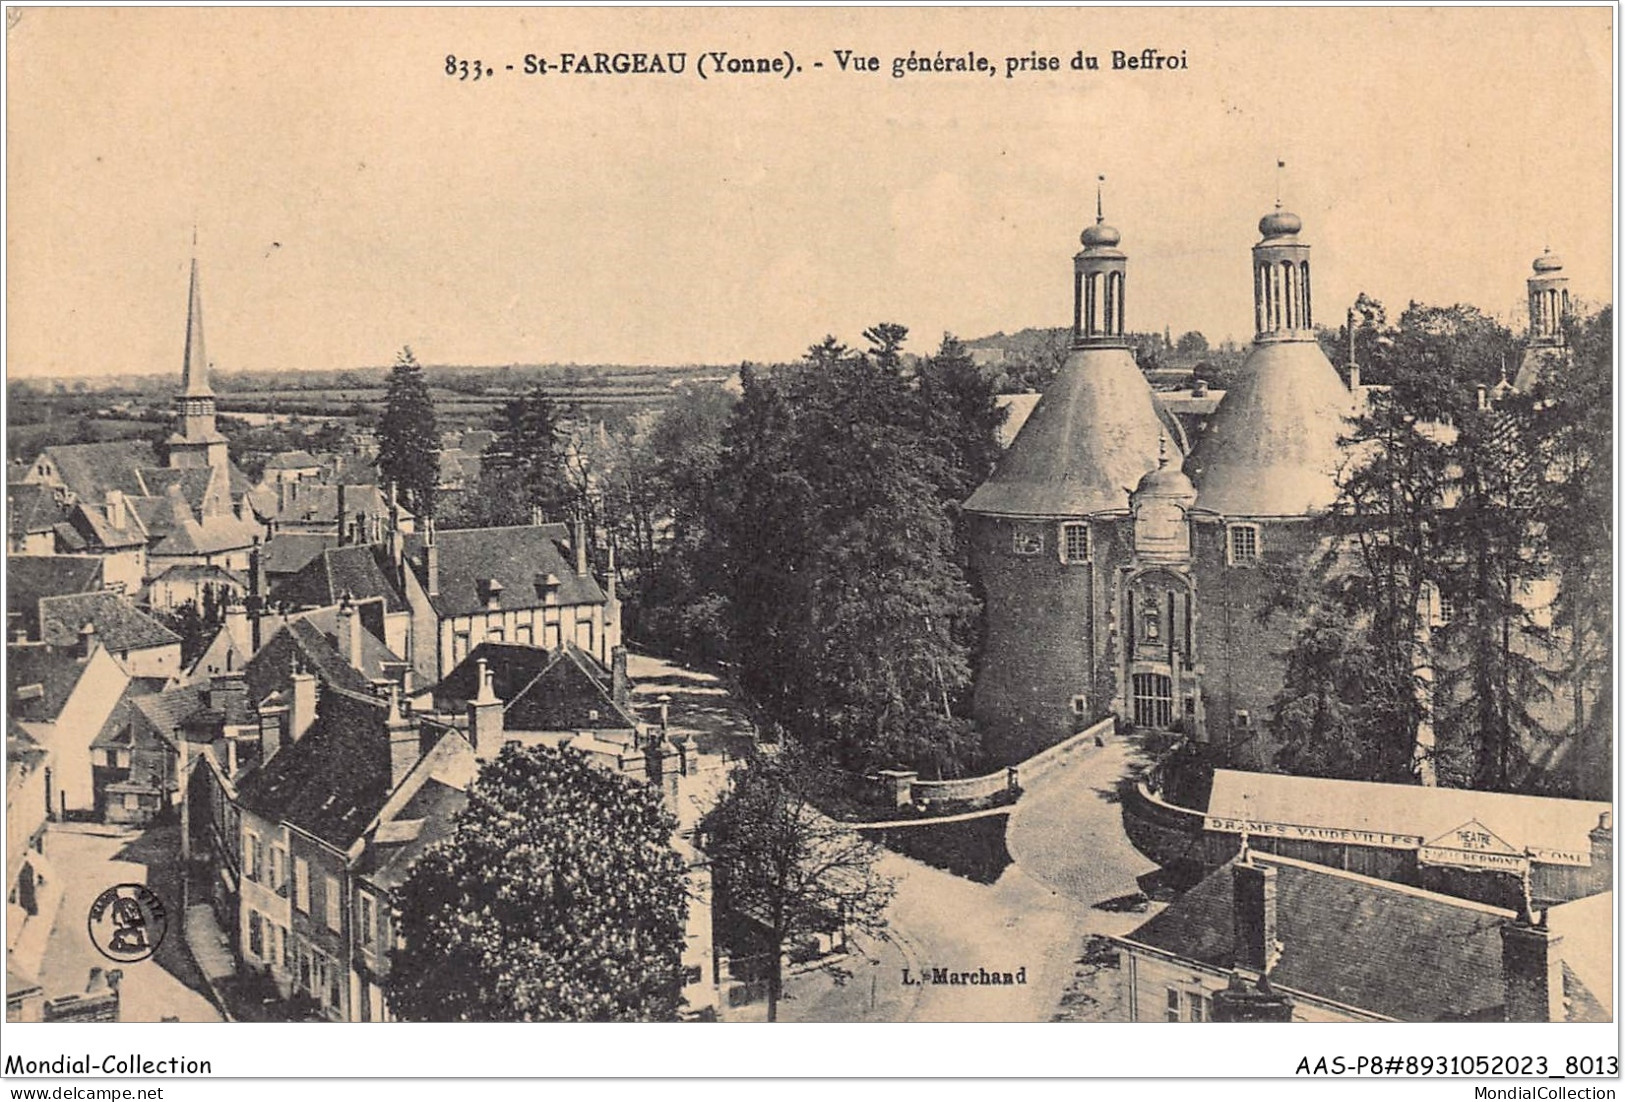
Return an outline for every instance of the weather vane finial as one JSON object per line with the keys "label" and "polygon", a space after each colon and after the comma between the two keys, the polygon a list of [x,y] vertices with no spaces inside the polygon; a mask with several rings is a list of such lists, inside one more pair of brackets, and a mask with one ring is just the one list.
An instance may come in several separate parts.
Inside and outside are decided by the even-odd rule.
{"label": "weather vane finial", "polygon": [[1166,467],[1168,460],[1168,449],[1167,447],[1168,439],[1166,431],[1159,429],[1159,467]]}
{"label": "weather vane finial", "polygon": [[1286,165],[1285,159],[1278,159],[1277,164],[1277,192],[1275,202],[1276,208],[1280,208],[1282,204],[1282,179]]}
{"label": "weather vane finial", "polygon": [[1105,178],[1104,174],[1097,175],[1097,223],[1103,222],[1103,185]]}

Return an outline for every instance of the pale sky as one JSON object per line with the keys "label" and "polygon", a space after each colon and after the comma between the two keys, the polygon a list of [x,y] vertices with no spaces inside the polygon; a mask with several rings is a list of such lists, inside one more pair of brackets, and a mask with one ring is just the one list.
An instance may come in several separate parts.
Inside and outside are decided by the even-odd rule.
{"label": "pale sky", "polygon": [[[222,371],[385,365],[408,342],[424,363],[720,363],[791,358],[828,332],[853,343],[875,321],[909,325],[917,352],[932,349],[945,329],[966,337],[1071,321],[1070,257],[1093,214],[1096,175],[1106,174],[1106,210],[1129,256],[1128,327],[1250,339],[1249,248],[1276,195],[1276,159],[1287,161],[1282,193],[1312,243],[1317,320],[1333,324],[1362,289],[1397,311],[1408,301],[1469,302],[1512,317],[1533,259],[1547,244],[1564,258],[1577,296],[1612,301],[1612,30],[1610,9],[433,10],[27,9],[7,36],[7,369],[16,376],[180,371],[192,226],[197,224],[209,356]],[[685,50],[683,76],[523,75],[524,54]],[[988,54],[999,75],[889,75],[891,56],[909,51]],[[698,79],[699,53],[792,54],[802,73]],[[1110,52],[1150,47],[1189,58],[1185,72],[1110,72]],[[502,66],[494,79],[460,84],[443,73],[447,53]],[[1063,71],[1004,78],[1005,56],[1058,55]],[[882,74],[840,73],[833,50],[880,55]],[[1103,57],[1102,72],[1070,71],[1078,49]]]}

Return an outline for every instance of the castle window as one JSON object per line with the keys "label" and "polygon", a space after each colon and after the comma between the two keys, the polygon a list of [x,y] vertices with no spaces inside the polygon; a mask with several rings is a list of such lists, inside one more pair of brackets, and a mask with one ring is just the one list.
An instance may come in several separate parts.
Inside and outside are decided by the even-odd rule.
{"label": "castle window", "polygon": [[1229,565],[1235,565],[1255,562],[1259,557],[1259,530],[1256,525],[1240,524],[1230,526],[1228,533]]}
{"label": "castle window", "polygon": [[1456,618],[1457,612],[1454,600],[1449,596],[1441,592],[1437,596],[1437,609],[1434,625],[1441,627],[1451,624]]}
{"label": "castle window", "polygon": [[1177,988],[1169,987],[1166,991],[1167,1002],[1166,1017],[1167,1022],[1178,1022],[1182,1021],[1181,1004],[1181,993]]}
{"label": "castle window", "polygon": [[1074,695],[1071,700],[1071,708],[1073,713],[1080,716],[1088,713],[1088,698],[1084,695]]}
{"label": "castle window", "polygon": [[1013,553],[1019,556],[1036,556],[1043,554],[1044,542],[1042,529],[1028,526],[1020,526],[1015,529],[1013,537]]}
{"label": "castle window", "polygon": [[1080,522],[1069,522],[1061,525],[1061,537],[1063,556],[1063,561],[1070,563],[1081,563],[1090,561],[1091,553],[1088,524]]}
{"label": "castle window", "polygon": [[1234,726],[1239,729],[1250,729],[1252,724],[1249,710],[1243,709],[1237,709],[1234,714]]}

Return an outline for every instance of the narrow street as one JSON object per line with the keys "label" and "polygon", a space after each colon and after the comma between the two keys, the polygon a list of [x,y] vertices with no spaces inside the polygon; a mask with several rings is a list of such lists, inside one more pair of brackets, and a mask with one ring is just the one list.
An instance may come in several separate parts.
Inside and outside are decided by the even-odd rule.
{"label": "narrow street", "polygon": [[1104,747],[1087,749],[1035,781],[1017,804],[1006,839],[1013,861],[1050,890],[1087,906],[1086,934],[1122,934],[1144,922],[1147,914],[1100,907],[1140,891],[1139,878],[1158,869],[1155,863],[1135,850],[1122,828],[1117,785],[1146,761],[1132,734],[1108,738]]}
{"label": "narrow street", "polygon": [[[1088,748],[1033,782],[1010,817],[1005,843],[1013,860],[993,884],[978,883],[887,850],[880,867],[896,880],[897,890],[888,912],[892,944],[876,951],[877,965],[863,960],[847,965],[854,978],[839,987],[817,972],[791,978],[786,987],[791,997],[781,1008],[782,1021],[899,1021],[948,1022],[1049,1021],[1058,1007],[1089,935],[1127,933],[1150,916],[1118,904],[1141,891],[1137,879],[1157,867],[1133,849],[1122,829],[1116,785],[1141,762],[1139,750],[1128,738],[1113,738],[1102,748]],[[1025,985],[904,985],[903,967],[915,978],[931,967],[952,971],[1027,972]],[[729,1020],[750,1020],[750,1007],[728,1014]]]}
{"label": "narrow street", "polygon": [[[1122,829],[1117,787],[1145,760],[1131,735],[1078,751],[1066,762],[1032,781],[1009,817],[1004,841],[1011,861],[990,885],[951,873],[885,849],[879,867],[896,881],[896,894],[888,910],[889,936],[878,942],[855,942],[855,951],[836,961],[840,978],[829,967],[790,971],[779,1013],[781,1021],[914,1021],[947,1022],[1048,1021],[1054,1015],[1090,934],[1123,934],[1146,920],[1148,913],[1112,905],[1141,891],[1137,879],[1157,867],[1133,848]],[[718,677],[634,653],[629,662],[635,708],[652,722],[665,702],[672,731],[692,737],[703,761],[718,759],[714,779],[719,785],[727,770],[719,764],[751,744],[751,725]],[[956,972],[1014,972],[1024,968],[1026,983],[1009,986],[919,983],[933,968]],[[728,1021],[765,1021],[765,1003],[723,1009]]]}
{"label": "narrow street", "polygon": [[[45,849],[66,891],[44,955],[40,979],[47,999],[85,991],[90,968],[121,969],[123,976],[119,989],[120,1021],[220,1022],[222,1016],[201,992],[203,981],[186,947],[182,931],[178,879],[172,875],[178,863],[177,828],[172,825],[151,828],[144,833],[116,833],[109,827],[80,828],[76,825],[54,825],[45,838]],[[101,954],[91,942],[87,921],[90,908],[101,891],[122,883],[148,884],[159,896],[168,911],[168,929],[155,954],[142,962],[118,964]]]}

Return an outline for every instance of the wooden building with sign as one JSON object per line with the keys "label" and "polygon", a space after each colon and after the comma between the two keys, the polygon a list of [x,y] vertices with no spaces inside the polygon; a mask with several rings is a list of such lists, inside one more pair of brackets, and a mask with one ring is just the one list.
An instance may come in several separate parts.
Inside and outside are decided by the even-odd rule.
{"label": "wooden building with sign", "polygon": [[1138,847],[1163,864],[1184,863],[1208,872],[1234,857],[1245,838],[1251,849],[1503,907],[1555,905],[1612,890],[1612,808],[1607,803],[1435,787],[1376,783],[1218,769],[1205,811],[1177,808],[1144,791],[1126,803],[1125,824]]}

